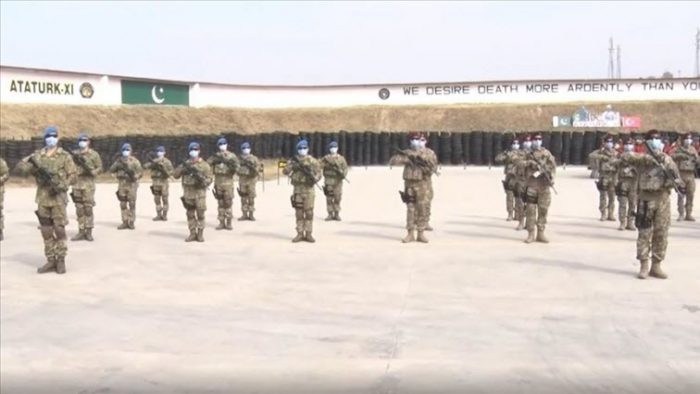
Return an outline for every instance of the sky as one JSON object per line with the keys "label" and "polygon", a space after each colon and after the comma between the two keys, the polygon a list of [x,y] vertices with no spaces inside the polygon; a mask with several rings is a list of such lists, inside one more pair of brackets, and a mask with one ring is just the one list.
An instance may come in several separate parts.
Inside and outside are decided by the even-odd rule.
{"label": "sky", "polygon": [[700,2],[312,2],[18,2],[0,1],[0,64],[6,65],[187,81],[256,84],[307,85],[440,82],[534,79],[607,78],[608,65],[608,40],[612,36],[621,49],[622,78],[659,76],[666,71],[682,76],[694,76],[696,31],[700,25]]}

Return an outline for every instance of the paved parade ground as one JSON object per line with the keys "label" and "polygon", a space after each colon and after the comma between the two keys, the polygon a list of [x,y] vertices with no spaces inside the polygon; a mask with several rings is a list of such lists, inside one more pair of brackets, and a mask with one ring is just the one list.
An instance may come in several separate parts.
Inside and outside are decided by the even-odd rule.
{"label": "paved parade ground", "polygon": [[[525,231],[514,231],[515,222],[506,222],[500,168],[444,167],[436,181],[430,244],[402,244],[406,211],[397,191],[402,188],[401,168],[352,168],[345,189],[341,222],[325,222],[325,197],[317,190],[314,244],[289,242],[295,234],[288,181],[267,180],[265,193],[258,184],[257,222],[234,222],[234,231],[216,231],[216,202],[209,192],[205,243],[184,243],[188,233],[178,183],[171,186],[169,222],[153,222],[153,201],[146,183],[138,191],[136,230],[116,230],[120,220],[115,184],[98,184],[94,242],[69,242],[66,275],[35,274],[44,261],[34,205],[34,187],[8,186],[5,197],[5,240],[1,244],[0,392],[9,393],[431,393],[698,393],[700,384],[700,222],[675,222],[675,211],[664,268],[670,279],[636,280],[635,231],[617,231],[617,222],[599,222],[597,190],[584,167],[559,168],[548,228],[549,244],[524,245]],[[77,232],[76,210],[70,204],[69,238]],[[240,215],[238,195],[233,208]]]}

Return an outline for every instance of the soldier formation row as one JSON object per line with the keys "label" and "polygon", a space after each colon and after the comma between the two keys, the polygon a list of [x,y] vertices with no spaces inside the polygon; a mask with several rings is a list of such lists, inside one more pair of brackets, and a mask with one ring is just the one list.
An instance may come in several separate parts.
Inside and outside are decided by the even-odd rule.
{"label": "soldier formation row", "polygon": [[[687,142],[673,153],[678,165],[664,152],[659,133],[652,129],[647,135],[648,153],[635,153],[626,140],[623,154],[615,153],[612,139],[606,138],[604,147],[592,154],[600,174],[597,184],[601,193],[601,220],[614,220],[614,202],[609,202],[616,193],[620,202],[620,229],[638,229],[637,258],[640,262],[640,279],[649,275],[666,278],[660,266],[665,254],[670,212],[669,197],[671,188],[677,188],[681,200],[688,190],[683,219],[692,220],[694,177],[686,173],[698,165],[697,152]],[[167,221],[169,205],[169,178],[182,179],[183,190],[182,203],[186,210],[189,234],[185,241],[203,241],[207,187],[214,182],[213,192],[218,202],[218,229],[232,230],[234,175],[238,175],[242,214],[239,220],[254,220],[255,186],[263,169],[258,159],[251,153],[249,143],[242,143],[240,157],[229,151],[226,139],[220,138],[217,143],[219,151],[205,161],[200,156],[200,145],[193,141],[188,147],[189,159],[176,167],[165,156],[165,149],[159,146],[143,166],[131,153],[131,145],[124,143],[109,170],[119,180],[116,196],[120,202],[122,222],[118,229],[134,229],[137,188],[144,168],[151,170],[151,188],[156,207],[156,220]],[[45,146],[18,163],[18,171],[32,174],[37,180],[37,210],[47,263],[37,271],[64,273],[67,248],[65,227],[67,223],[66,209],[69,194],[76,206],[79,233],[71,239],[93,241],[95,180],[102,170],[101,157],[89,147],[89,136],[81,134],[78,139],[78,149],[68,152],[58,147],[58,129],[50,125],[44,132]],[[508,220],[518,220],[517,230],[527,228],[526,243],[548,242],[545,232],[556,170],[556,162],[552,154],[542,146],[542,135],[524,137],[522,145],[515,139],[511,150],[498,155],[495,161],[506,166],[504,183]],[[327,200],[328,220],[340,220],[342,190],[348,168],[345,159],[339,154],[336,141],[328,145],[329,153],[319,161],[309,155],[309,143],[301,138],[296,145],[296,155],[289,160],[283,172],[290,177],[293,188],[291,204],[295,211],[297,234],[291,242],[313,242],[313,213],[316,187],[323,190]],[[403,165],[404,190],[399,193],[407,208],[406,235],[401,242],[428,242],[425,232],[432,230],[429,223],[433,193],[432,176],[437,173],[438,160],[434,152],[426,146],[426,134],[414,132],[409,134],[410,150],[396,150],[390,161],[390,165]],[[6,164],[0,160],[0,179],[5,182],[8,173]],[[317,185],[323,175],[325,186]]]}

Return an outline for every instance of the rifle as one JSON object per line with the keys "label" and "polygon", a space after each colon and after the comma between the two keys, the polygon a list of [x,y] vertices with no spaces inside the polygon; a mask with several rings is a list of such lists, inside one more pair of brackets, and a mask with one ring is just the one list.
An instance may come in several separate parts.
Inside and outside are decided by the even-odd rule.
{"label": "rifle", "polygon": [[136,181],[136,175],[133,170],[129,168],[128,164],[127,164],[123,161],[121,161],[118,157],[119,162],[119,166],[118,166],[121,170],[125,172],[131,181],[134,182]]}
{"label": "rifle", "polygon": [[235,156],[231,156],[231,159],[226,159],[216,154],[213,157],[212,161],[212,165],[215,166],[219,164],[224,164],[228,167],[233,170],[235,170],[234,165],[235,161],[234,163],[233,157]]}
{"label": "rifle", "polygon": [[91,173],[92,169],[88,166],[84,156],[82,154],[78,154],[74,153],[71,149],[66,151],[71,155],[73,160],[77,165],[81,167],[89,173]]}
{"label": "rifle", "polygon": [[202,187],[206,187],[207,183],[206,179],[192,164],[189,160],[186,160],[183,164],[185,171],[186,169],[186,174],[191,176],[195,178],[196,182]]}
{"label": "rifle", "polygon": [[52,175],[47,169],[43,167],[38,163],[33,155],[30,155],[28,161],[36,168],[36,174],[38,178],[40,183],[49,187],[49,193],[53,196],[57,195],[62,192],[65,191],[58,183],[54,181],[54,177]]}
{"label": "rifle", "polygon": [[263,193],[265,190],[265,185],[263,164],[261,162],[259,168],[255,168],[255,163],[251,160],[246,160],[243,156],[241,159],[241,165],[242,165],[248,168],[251,173],[254,173],[259,174],[262,179],[262,187]]}
{"label": "rifle", "polygon": [[299,168],[307,177],[313,181],[315,186],[320,190],[323,191],[323,189],[318,183],[318,182],[312,172],[307,166],[300,162],[296,156],[293,156],[288,160],[293,164],[294,168]]}
{"label": "rifle", "polygon": [[657,165],[663,170],[665,177],[672,180],[675,191],[680,195],[685,195],[686,192],[685,188],[682,188],[677,184],[678,178],[676,175],[676,173],[669,169],[667,167],[650,146],[650,141],[646,140],[645,143],[645,147],[647,151],[654,159]]}
{"label": "rifle", "polygon": [[146,159],[150,164],[151,170],[153,171],[154,170],[164,172],[163,164],[157,161],[156,162],[157,156],[153,150],[146,155]]}
{"label": "rifle", "polygon": [[343,180],[350,184],[350,182],[343,173],[340,169],[338,164],[336,163],[332,163],[329,161],[324,157],[322,160],[323,161],[329,165],[330,165],[331,169],[338,174],[341,178]]}
{"label": "rifle", "polygon": [[422,157],[415,155],[413,155],[404,150],[398,148],[394,148],[394,152],[402,156],[406,157],[410,160],[412,164],[421,168],[424,170],[429,170],[430,173],[435,175],[440,176],[440,173],[428,162]]}
{"label": "rifle", "polygon": [[548,171],[546,171],[543,165],[534,155],[533,151],[529,150],[527,153],[527,157],[535,162],[537,166],[538,171],[544,176],[549,186],[550,187],[551,187],[555,194],[558,194],[556,188],[554,187],[554,183],[552,178]]}

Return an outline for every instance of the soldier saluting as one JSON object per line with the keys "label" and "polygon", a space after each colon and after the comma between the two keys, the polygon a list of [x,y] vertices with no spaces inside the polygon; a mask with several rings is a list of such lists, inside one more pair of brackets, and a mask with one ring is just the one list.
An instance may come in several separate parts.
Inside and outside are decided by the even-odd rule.
{"label": "soldier saluting", "polygon": [[207,188],[212,182],[213,175],[210,165],[200,157],[200,144],[196,142],[191,142],[188,147],[189,158],[175,169],[172,176],[177,179],[182,178],[183,194],[181,199],[186,211],[188,226],[190,234],[185,240],[185,242],[191,242],[193,241],[204,242],[203,233],[205,225],[206,199],[206,192]]}
{"label": "soldier saluting", "polygon": [[36,271],[41,274],[54,271],[60,275],[66,272],[65,260],[67,253],[67,247],[65,226],[67,222],[66,217],[66,208],[68,201],[67,192],[76,175],[76,168],[70,154],[58,146],[58,129],[54,126],[47,126],[43,134],[45,147],[36,151],[21,161],[19,169],[24,172],[28,171],[35,177],[37,185],[36,200],[38,207],[36,212],[40,225],[41,234],[44,241],[44,252],[48,262]]}
{"label": "soldier saluting", "polygon": [[75,204],[79,230],[78,234],[70,239],[76,241],[82,240],[93,241],[92,231],[94,227],[94,216],[93,209],[95,205],[95,179],[102,171],[102,161],[99,154],[94,150],[90,148],[90,141],[89,136],[85,133],[80,133],[78,137],[78,149],[71,152],[73,160],[77,167],[77,176],[76,181],[72,188],[70,195]]}

